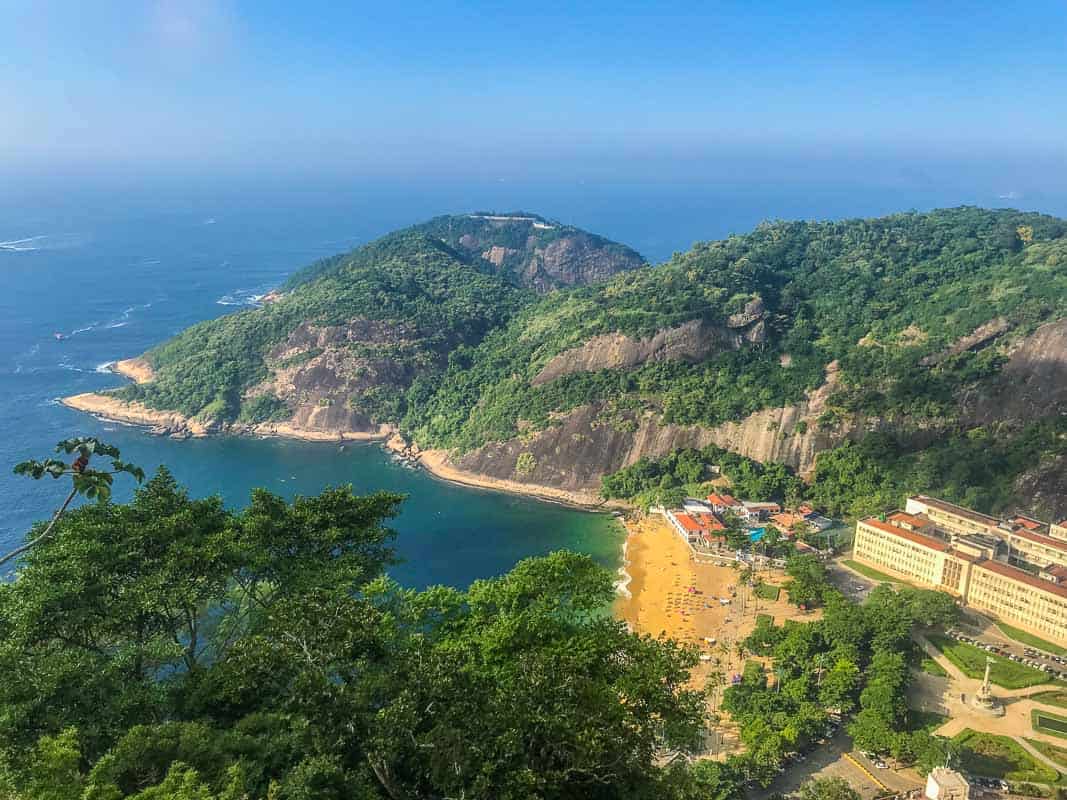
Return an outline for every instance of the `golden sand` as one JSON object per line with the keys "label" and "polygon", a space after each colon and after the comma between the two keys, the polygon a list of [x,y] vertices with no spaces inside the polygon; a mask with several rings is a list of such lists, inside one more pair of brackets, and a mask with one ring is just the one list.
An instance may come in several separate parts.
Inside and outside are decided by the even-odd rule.
{"label": "golden sand", "polygon": [[423,450],[418,453],[419,464],[433,475],[450,482],[498,491],[535,497],[559,503],[587,508],[596,508],[607,509],[625,507],[618,503],[604,501],[594,492],[573,491],[503,479],[490,477],[462,470],[453,465],[449,459],[447,451],[441,450]]}
{"label": "golden sand", "polygon": [[[779,624],[788,619],[811,620],[815,615],[800,611],[787,603],[784,593],[774,602],[754,598],[750,590],[738,586],[740,573],[736,568],[693,562],[689,547],[662,516],[652,515],[627,523],[626,570],[630,577],[627,588],[631,597],[619,597],[614,612],[636,632],[656,637],[663,636],[699,646],[704,657],[699,668],[694,671],[694,684],[702,683],[713,671],[728,675],[741,670],[743,658],[738,655],[737,646],[753,629],[757,615],[768,614]],[[760,578],[766,583],[779,585],[786,579],[782,570],[761,571]],[[738,594],[746,595],[744,609]],[[721,604],[722,599],[730,600],[729,604]]]}

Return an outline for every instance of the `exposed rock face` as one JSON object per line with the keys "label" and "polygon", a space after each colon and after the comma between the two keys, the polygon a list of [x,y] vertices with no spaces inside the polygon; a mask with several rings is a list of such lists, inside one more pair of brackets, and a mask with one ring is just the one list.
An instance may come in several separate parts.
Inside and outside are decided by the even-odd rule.
{"label": "exposed rock face", "polygon": [[399,394],[409,385],[416,371],[411,359],[396,356],[420,349],[419,335],[402,324],[362,319],[355,319],[344,325],[324,326],[303,323],[268,355],[269,377],[246,393],[247,398],[269,395],[285,402],[293,412],[290,424],[303,430],[328,432],[343,431],[378,431],[378,425],[351,407],[350,399],[378,387]]}
{"label": "exposed rock face", "polygon": [[924,358],[921,362],[924,366],[935,365],[953,356],[972,350],[978,349],[988,344],[998,337],[1010,330],[1012,326],[1008,320],[1002,317],[998,317],[980,326],[970,334],[962,337],[942,352]]}
{"label": "exposed rock face", "polygon": [[475,214],[461,217],[443,217],[415,227],[480,260],[487,266],[516,284],[543,292],[565,286],[587,285],[608,279],[620,272],[643,266],[645,261],[637,252],[625,246],[575,228],[548,222],[536,216]]}
{"label": "exposed rock face", "polygon": [[[665,424],[652,412],[638,416],[630,415],[610,421],[603,420],[604,404],[586,405],[561,418],[557,424],[526,439],[490,444],[455,459],[453,465],[459,469],[501,479],[584,492],[598,491],[602,476],[633,463],[642,457],[658,458],[680,448],[698,448],[714,444],[761,461],[782,461],[806,475],[812,469],[817,453],[879,426],[878,420],[856,419],[831,430],[820,430],[817,422],[837,381],[837,364],[827,367],[827,382],[799,404],[756,412],[742,420],[710,428]],[[519,464],[522,454],[530,454]]]}
{"label": "exposed rock face", "polygon": [[693,320],[677,327],[659,331],[650,338],[636,340],[617,332],[595,336],[584,344],[558,354],[549,361],[532,381],[533,385],[540,385],[569,374],[596,370],[635,367],[648,361],[661,361],[674,360],[696,363],[718,352],[764,341],[765,332],[760,303],[760,314],[751,318],[745,325],[717,326],[701,320]]}
{"label": "exposed rock face", "polygon": [[965,399],[965,405],[971,408],[974,421],[983,424],[1006,420],[1026,421],[1063,412],[1067,407],[1067,319],[1061,319],[1042,326],[1033,333],[1016,343],[994,389],[985,393],[981,397]]}
{"label": "exposed rock face", "polygon": [[1022,475],[1017,479],[1014,487],[1016,496],[1027,499],[1027,505],[1016,509],[1021,513],[1044,519],[1056,521],[1067,519],[1067,457],[1061,456],[1048,459]]}
{"label": "exposed rock face", "polygon": [[521,283],[543,292],[559,286],[587,285],[603,281],[620,272],[641,266],[643,262],[635,252],[623,247],[605,247],[602,241],[584,233],[576,232],[558,239],[543,247],[537,246],[535,236],[528,243],[529,255],[519,273]]}

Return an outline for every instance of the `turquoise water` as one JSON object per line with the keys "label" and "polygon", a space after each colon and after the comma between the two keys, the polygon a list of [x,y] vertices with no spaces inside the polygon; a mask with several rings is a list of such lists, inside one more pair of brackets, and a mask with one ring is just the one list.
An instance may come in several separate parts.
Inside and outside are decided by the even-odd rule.
{"label": "turquoise water", "polygon": [[391,570],[391,575],[406,585],[420,587],[436,583],[465,586],[475,579],[503,573],[522,558],[564,548],[591,554],[607,567],[616,565],[622,538],[621,528],[609,515],[588,513],[527,498],[450,484],[397,462],[377,444],[348,444],[343,451],[335,444],[235,437],[219,437],[178,441],[147,435],[136,428],[106,424],[61,407],[55,413],[60,417],[70,416],[69,425],[117,444],[127,458],[149,470],[164,463],[194,496],[219,493],[230,506],[244,505],[253,487],[264,487],[287,498],[317,493],[326,485],[350,484],[360,493],[382,490],[408,495],[399,516],[390,524],[398,533],[397,548],[404,562]]}
{"label": "turquoise water", "polygon": [[[448,485],[395,464],[375,446],[350,447],[342,454],[335,445],[222,438],[178,442],[149,436],[138,430],[103,424],[59,405],[55,398],[121,384],[103,365],[142,352],[193,323],[242,308],[302,266],[433,215],[484,209],[523,209],[562,219],[627,243],[656,263],[696,241],[745,230],[766,218],[866,215],[976,201],[970,193],[948,187],[871,187],[590,182],[435,181],[358,185],[343,181],[283,185],[266,177],[256,185],[180,177],[152,182],[130,175],[104,182],[66,175],[48,183],[0,185],[0,509],[0,551],[14,547],[34,521],[48,517],[62,490],[50,481],[34,482],[11,475],[10,465],[27,458],[47,456],[57,440],[77,435],[96,434],[118,443],[127,458],[149,469],[165,462],[194,495],[217,493],[233,506],[243,505],[251,488],[262,485],[283,495],[316,493],[329,484],[352,483],[358,491],[393,490],[410,496],[395,524],[404,562],[393,574],[417,587],[438,582],[457,585],[505,571],[520,558],[563,547],[591,553],[605,564],[617,563],[621,536],[612,519],[534,501]],[[1059,198],[1034,205],[1048,211],[1067,210],[1067,200]]]}
{"label": "turquoise water", "polygon": [[[125,458],[149,470],[165,463],[195,497],[217,493],[232,507],[244,505],[253,487],[263,486],[286,497],[318,493],[324,486],[351,483],[358,492],[386,490],[407,494],[401,515],[393,522],[403,563],[392,574],[411,587],[442,583],[458,586],[507,571],[518,559],[564,548],[590,553],[607,566],[616,565],[622,537],[612,518],[527,499],[447,484],[396,463],[376,445],[351,445],[342,453],[336,445],[228,437],[180,442],[148,435],[139,429],[104,423],[59,405],[56,398],[120,385],[124,380],[108,372],[105,363],[140,353],[195,322],[240,309],[303,265],[430,215],[414,200],[398,198],[386,208],[375,193],[349,198],[242,197],[165,203],[156,198],[127,199],[111,193],[62,206],[52,199],[6,205],[0,191],[0,508],[0,552],[16,547],[33,521],[47,518],[61,499],[63,487],[49,480],[35,482],[11,474],[10,467],[22,459],[48,456],[57,441],[75,435],[97,435],[118,445]],[[120,499],[130,496],[129,481],[115,492]]]}

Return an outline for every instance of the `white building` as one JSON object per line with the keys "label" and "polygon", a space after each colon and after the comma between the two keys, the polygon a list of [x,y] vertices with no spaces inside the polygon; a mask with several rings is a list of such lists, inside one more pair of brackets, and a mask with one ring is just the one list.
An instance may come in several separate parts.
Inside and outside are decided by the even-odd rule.
{"label": "white building", "polygon": [[966,779],[959,773],[946,767],[937,767],[928,774],[924,796],[930,800],[969,800],[970,792],[970,786]]}

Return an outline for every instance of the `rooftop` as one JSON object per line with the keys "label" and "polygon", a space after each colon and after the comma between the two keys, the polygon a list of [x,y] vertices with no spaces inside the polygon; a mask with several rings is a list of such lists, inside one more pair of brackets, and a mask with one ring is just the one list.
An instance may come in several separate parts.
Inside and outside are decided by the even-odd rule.
{"label": "rooftop", "polygon": [[1049,581],[1043,580],[1025,571],[998,561],[984,560],[975,565],[975,569],[983,569],[1027,585],[1050,594],[1067,599],[1067,587]]}
{"label": "rooftop", "polygon": [[952,514],[982,525],[996,526],[1000,523],[997,519],[946,501],[923,495],[914,495],[913,499],[946,513]]}
{"label": "rooftop", "polygon": [[1011,536],[1023,539],[1055,549],[1063,552],[1067,552],[1067,542],[1048,536],[1030,531],[1023,528],[1019,528],[1010,533]]}
{"label": "rooftop", "polygon": [[932,521],[923,516],[909,514],[905,512],[899,511],[888,516],[887,521],[894,523],[901,523],[909,525],[915,528],[921,528],[927,526],[933,525]]}
{"label": "rooftop", "polygon": [[891,525],[876,518],[861,519],[862,523],[877,530],[906,540],[924,547],[941,552],[948,552],[952,549],[946,541]]}

